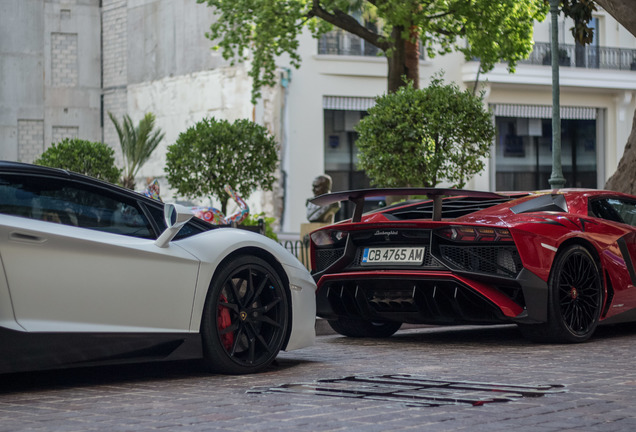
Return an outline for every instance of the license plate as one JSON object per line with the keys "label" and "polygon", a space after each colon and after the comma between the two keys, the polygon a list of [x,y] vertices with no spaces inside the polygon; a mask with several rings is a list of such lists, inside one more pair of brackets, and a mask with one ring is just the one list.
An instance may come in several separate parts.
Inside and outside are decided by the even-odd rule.
{"label": "license plate", "polygon": [[376,248],[365,248],[363,253],[362,264],[422,264],[424,259],[425,247],[378,247]]}

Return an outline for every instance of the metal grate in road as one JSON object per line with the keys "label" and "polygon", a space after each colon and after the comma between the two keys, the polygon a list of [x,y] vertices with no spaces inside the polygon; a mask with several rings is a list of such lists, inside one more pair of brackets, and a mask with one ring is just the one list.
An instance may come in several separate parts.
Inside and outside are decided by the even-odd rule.
{"label": "metal grate in road", "polygon": [[247,393],[286,393],[325,396],[355,398],[386,401],[394,402],[414,407],[431,407],[462,404],[480,406],[489,403],[514,401],[526,397],[540,397],[551,394],[564,392],[565,388],[561,385],[518,385],[464,381],[437,380],[429,379],[425,377],[405,374],[390,374],[375,376],[354,376],[332,379],[322,379],[308,383],[298,383],[284,384],[273,387],[257,387],[250,389]]}

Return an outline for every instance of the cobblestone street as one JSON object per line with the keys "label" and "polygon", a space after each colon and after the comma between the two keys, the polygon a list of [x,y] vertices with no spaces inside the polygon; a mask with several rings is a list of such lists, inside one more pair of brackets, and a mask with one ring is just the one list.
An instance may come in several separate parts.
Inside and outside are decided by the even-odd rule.
{"label": "cobblestone street", "polygon": [[[134,365],[8,375],[0,377],[0,431],[219,431],[336,431],[341,430],[390,431],[627,431],[636,431],[636,343],[636,325],[601,328],[590,342],[577,345],[539,345],[525,341],[514,326],[478,327],[439,327],[409,328],[386,340],[352,339],[330,334],[319,335],[315,347],[280,355],[275,365],[264,373],[250,376],[221,376],[208,374],[198,362]],[[533,397],[525,396],[510,401],[480,404],[452,403],[439,406],[416,406],[383,398],[337,397],[309,393],[252,392],[288,384],[356,376],[379,376],[389,374],[414,375],[421,379],[487,383],[486,387],[496,384],[541,386],[559,384],[561,391]]]}

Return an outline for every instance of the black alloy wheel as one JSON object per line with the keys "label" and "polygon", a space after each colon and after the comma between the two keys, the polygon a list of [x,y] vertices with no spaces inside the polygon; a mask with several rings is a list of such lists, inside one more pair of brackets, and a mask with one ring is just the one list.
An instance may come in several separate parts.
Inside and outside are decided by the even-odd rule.
{"label": "black alloy wheel", "polygon": [[290,321],[287,293],[279,275],[265,260],[251,256],[241,256],[225,264],[213,281],[206,300],[201,329],[205,359],[209,368],[214,372],[230,374],[241,374],[258,372],[270,364],[282,348]]}
{"label": "black alloy wheel", "polygon": [[558,257],[551,280],[552,311],[555,320],[563,331],[563,338],[570,342],[579,342],[588,339],[596,328],[599,320],[602,304],[602,286],[600,273],[594,259],[586,249],[580,246],[571,246]]}
{"label": "black alloy wheel", "polygon": [[532,325],[520,326],[523,333],[532,340],[565,343],[584,342],[592,336],[599,322],[603,300],[603,284],[599,266],[594,258],[585,247],[578,245],[572,245],[557,253],[549,279],[548,323],[541,325]]}

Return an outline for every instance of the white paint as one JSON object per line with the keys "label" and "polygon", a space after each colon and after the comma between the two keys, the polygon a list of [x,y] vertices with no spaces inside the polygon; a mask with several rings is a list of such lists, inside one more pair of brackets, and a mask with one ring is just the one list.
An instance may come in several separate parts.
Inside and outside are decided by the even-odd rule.
{"label": "white paint", "polygon": [[544,243],[541,243],[541,246],[551,251],[556,252],[559,250],[555,247],[548,245]]}

